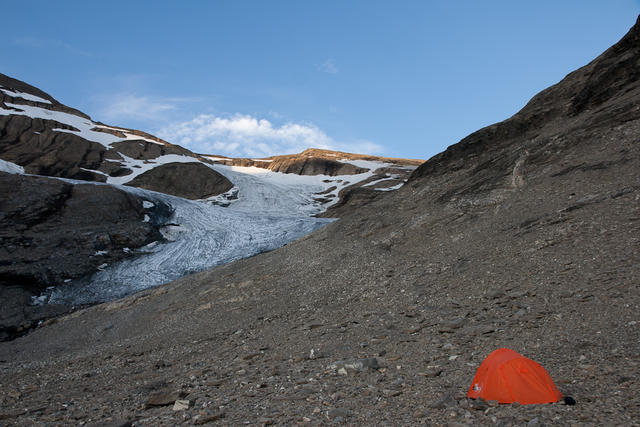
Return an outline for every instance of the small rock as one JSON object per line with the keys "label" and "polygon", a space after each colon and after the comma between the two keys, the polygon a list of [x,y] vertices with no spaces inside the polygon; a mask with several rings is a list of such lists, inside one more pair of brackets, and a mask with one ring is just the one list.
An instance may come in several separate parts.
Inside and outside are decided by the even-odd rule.
{"label": "small rock", "polygon": [[327,411],[327,417],[334,420],[339,417],[346,418],[353,416],[353,412],[347,409],[341,408],[332,408]]}
{"label": "small rock", "polygon": [[492,290],[487,293],[487,297],[490,299],[497,299],[503,296],[504,296],[504,291],[500,289],[496,289]]}
{"label": "small rock", "polygon": [[178,411],[185,410],[191,407],[193,403],[191,400],[176,400],[174,403],[173,407],[173,411]]}
{"label": "small rock", "polygon": [[527,423],[527,427],[537,427],[539,425],[539,421],[538,417],[536,417],[532,419]]}
{"label": "small rock", "polygon": [[225,418],[225,414],[226,415],[224,411],[220,411],[220,412],[212,414],[200,415],[196,417],[194,417],[194,423],[197,425],[201,425],[205,424]]}
{"label": "small rock", "polygon": [[471,400],[470,405],[471,408],[475,410],[483,411],[487,409],[488,405],[483,401],[485,400],[477,399],[473,399],[475,400]]}
{"label": "small rock", "polygon": [[161,406],[167,406],[173,404],[183,396],[183,394],[179,392],[169,392],[166,391],[155,393],[149,396],[146,403],[146,408]]}
{"label": "small rock", "polygon": [[338,369],[337,374],[343,376],[347,376],[348,374],[347,370],[343,367],[342,367]]}
{"label": "small rock", "polygon": [[205,385],[211,387],[218,387],[223,384],[224,380],[225,379],[213,379],[206,382]]}
{"label": "small rock", "polygon": [[413,418],[419,419],[417,418],[423,418],[427,416],[429,414],[423,409],[419,409],[415,411],[412,413]]}
{"label": "small rock", "polygon": [[325,357],[323,353],[318,349],[311,349],[309,355],[309,359],[312,360],[313,360]]}
{"label": "small rock", "polygon": [[243,357],[242,359],[245,360],[251,360],[257,357],[262,355],[262,353],[260,352],[253,352],[255,353],[251,353],[244,356]]}
{"label": "small rock", "polygon": [[497,407],[499,406],[499,402],[496,400],[488,400],[486,402],[489,407]]}
{"label": "small rock", "polygon": [[104,421],[93,424],[90,424],[90,427],[131,427],[132,423],[131,421],[127,420],[107,420],[109,421]]}
{"label": "small rock", "polygon": [[373,357],[375,358],[370,358],[360,359],[354,362],[345,364],[344,367],[348,369],[359,371],[375,370],[382,367],[377,358]]}
{"label": "small rock", "polygon": [[466,322],[467,321],[463,318],[460,318],[452,320],[441,323],[438,329],[439,333],[448,333],[453,332],[463,326]]}
{"label": "small rock", "polygon": [[429,405],[430,408],[435,409],[444,409],[451,406],[456,406],[457,402],[450,393],[446,393],[436,400],[436,401]]}
{"label": "small rock", "polygon": [[431,377],[431,378],[439,376],[442,372],[442,368],[438,366],[428,366],[426,370],[423,372],[418,373],[418,375],[426,377]]}

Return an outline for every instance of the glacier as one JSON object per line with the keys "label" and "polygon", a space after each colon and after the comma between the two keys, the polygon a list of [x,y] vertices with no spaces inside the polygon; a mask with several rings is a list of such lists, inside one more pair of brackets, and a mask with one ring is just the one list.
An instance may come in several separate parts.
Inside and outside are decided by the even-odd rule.
{"label": "glacier", "polygon": [[205,201],[194,201],[133,187],[114,185],[116,187],[141,197],[147,206],[164,203],[172,207],[173,213],[162,230],[166,241],[156,242],[133,252],[139,255],[105,267],[92,275],[60,285],[49,291],[48,303],[79,305],[99,303],[117,299],[138,291],[170,282],[186,275],[278,248],[335,220],[310,216],[323,209],[313,201],[311,194],[325,187],[319,180],[301,180],[292,175],[288,177],[279,176],[276,182],[266,180],[261,177],[217,167],[234,178],[240,197],[225,208]]}

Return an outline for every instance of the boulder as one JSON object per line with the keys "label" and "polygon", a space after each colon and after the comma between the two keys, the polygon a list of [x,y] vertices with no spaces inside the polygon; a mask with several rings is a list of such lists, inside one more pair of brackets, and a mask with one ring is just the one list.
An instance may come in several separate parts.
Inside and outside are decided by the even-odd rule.
{"label": "boulder", "polygon": [[231,189],[233,185],[229,180],[214,170],[201,163],[169,163],[165,165],[158,166],[138,176],[126,184],[128,185],[165,193],[189,199],[203,199],[223,193]]}

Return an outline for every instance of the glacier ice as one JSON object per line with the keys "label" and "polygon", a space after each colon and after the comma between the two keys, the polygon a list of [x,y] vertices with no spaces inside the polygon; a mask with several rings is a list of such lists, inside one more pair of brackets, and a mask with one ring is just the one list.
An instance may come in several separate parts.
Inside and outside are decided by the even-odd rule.
{"label": "glacier ice", "polygon": [[311,200],[297,184],[292,188],[285,185],[266,185],[258,178],[239,179],[235,176],[242,196],[237,205],[232,204],[226,208],[202,201],[193,201],[137,188],[121,186],[117,187],[140,196],[148,202],[157,205],[163,203],[171,205],[174,211],[163,231],[166,241],[146,246],[137,252],[141,255],[104,267],[92,275],[57,287],[50,294],[49,302],[76,305],[104,302],[123,297],[129,294],[175,280],[187,274],[205,270],[215,266],[275,249],[303,236],[327,224],[333,220],[313,217],[309,214],[317,212],[317,208],[309,205]]}

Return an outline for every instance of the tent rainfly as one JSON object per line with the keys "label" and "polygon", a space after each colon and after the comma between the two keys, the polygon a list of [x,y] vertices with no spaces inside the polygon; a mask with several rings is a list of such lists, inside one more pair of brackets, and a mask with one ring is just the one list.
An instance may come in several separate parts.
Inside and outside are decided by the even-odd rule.
{"label": "tent rainfly", "polygon": [[557,402],[563,397],[544,368],[533,360],[527,358],[512,350],[506,348],[502,348],[492,352],[482,363],[478,369],[467,394],[469,398],[489,400],[495,400],[501,403],[537,404]]}

